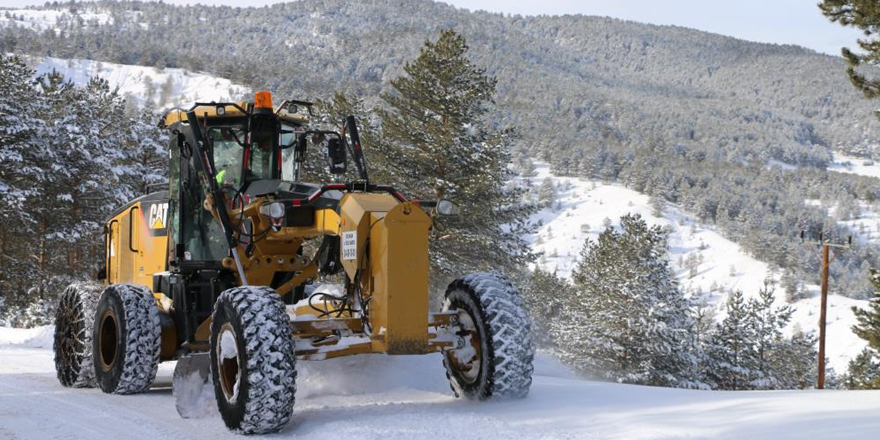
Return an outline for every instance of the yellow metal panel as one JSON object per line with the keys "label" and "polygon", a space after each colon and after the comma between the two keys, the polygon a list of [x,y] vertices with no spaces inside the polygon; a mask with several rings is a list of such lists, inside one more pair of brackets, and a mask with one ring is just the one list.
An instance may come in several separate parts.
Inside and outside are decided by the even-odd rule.
{"label": "yellow metal panel", "polygon": [[383,351],[389,354],[412,354],[428,352],[428,278],[429,274],[428,247],[428,231],[433,223],[430,217],[420,208],[409,203],[400,203],[381,218],[375,218],[370,234],[370,267],[372,295],[370,306],[370,320],[375,351]]}
{"label": "yellow metal panel", "polygon": [[[387,194],[363,193],[347,193],[340,201],[340,222],[339,233],[342,237],[344,248],[346,239],[350,237],[349,233],[354,233],[358,252],[363,252],[365,242],[369,234],[370,223],[371,219],[379,218],[399,203],[396,199]],[[364,260],[363,255],[358,255],[354,258],[347,258],[343,252],[342,265],[350,279],[354,279],[357,269],[364,266]]]}
{"label": "yellow metal panel", "polygon": [[[108,222],[108,228],[111,232],[108,254],[109,283],[113,284],[124,283],[130,283],[142,285],[152,290],[152,275],[166,269],[168,239],[167,235],[162,235],[152,231],[165,228],[163,223],[162,228],[152,228],[148,219],[152,217],[157,217],[155,212],[146,214],[143,209],[150,209],[157,210],[152,206],[168,206],[162,201],[149,203],[150,208],[139,201],[126,208]],[[167,220],[167,216],[163,216],[163,220]]]}

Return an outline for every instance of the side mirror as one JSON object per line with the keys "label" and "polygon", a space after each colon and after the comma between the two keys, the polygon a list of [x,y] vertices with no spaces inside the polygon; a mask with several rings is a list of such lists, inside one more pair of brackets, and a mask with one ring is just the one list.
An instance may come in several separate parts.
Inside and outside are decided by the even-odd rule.
{"label": "side mirror", "polygon": [[331,138],[328,142],[329,169],[332,174],[345,174],[347,170],[347,156],[345,146],[341,139],[335,138]]}

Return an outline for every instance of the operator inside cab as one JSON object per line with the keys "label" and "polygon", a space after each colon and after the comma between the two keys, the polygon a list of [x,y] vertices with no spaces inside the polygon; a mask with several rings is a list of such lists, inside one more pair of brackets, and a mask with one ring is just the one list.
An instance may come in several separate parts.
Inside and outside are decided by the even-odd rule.
{"label": "operator inside cab", "polygon": [[214,161],[216,172],[215,178],[218,184],[228,197],[227,204],[232,205],[235,194],[242,190],[247,183],[256,180],[270,179],[274,177],[272,170],[273,163],[272,158],[275,147],[273,139],[278,136],[272,131],[254,131],[247,135],[241,128],[233,127],[214,127],[209,130],[209,136],[213,149]]}
{"label": "operator inside cab", "polygon": [[243,142],[239,141],[242,135],[241,131],[237,129],[223,127],[211,130],[211,135],[217,172],[216,177],[217,183],[222,187],[230,187],[237,190],[242,183],[241,178],[241,174],[243,166],[242,156],[243,148]]}

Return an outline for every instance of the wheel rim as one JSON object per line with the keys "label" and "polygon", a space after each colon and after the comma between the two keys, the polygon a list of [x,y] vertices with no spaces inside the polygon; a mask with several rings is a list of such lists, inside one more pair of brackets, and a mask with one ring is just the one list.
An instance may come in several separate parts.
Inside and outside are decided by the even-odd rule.
{"label": "wheel rim", "polygon": [[463,310],[458,310],[459,326],[462,331],[458,334],[464,338],[464,345],[461,349],[449,350],[447,353],[447,359],[454,370],[459,374],[456,374],[468,384],[473,384],[477,382],[480,376],[481,366],[482,352],[478,330],[474,320],[470,314]]}
{"label": "wheel rim", "polygon": [[218,342],[216,347],[217,369],[222,392],[228,402],[233,403],[237,398],[239,387],[240,369],[236,334],[230,323],[224,323],[217,337]]}
{"label": "wheel rim", "polygon": [[112,368],[116,361],[118,354],[119,328],[117,318],[110,308],[102,313],[98,335],[99,359],[102,370],[106,372]]}

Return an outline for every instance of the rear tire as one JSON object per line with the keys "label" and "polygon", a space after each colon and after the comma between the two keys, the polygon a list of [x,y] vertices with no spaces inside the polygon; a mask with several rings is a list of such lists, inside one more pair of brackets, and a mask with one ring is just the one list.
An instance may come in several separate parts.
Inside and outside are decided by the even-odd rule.
{"label": "rear tire", "polygon": [[296,382],[296,366],[295,347],[288,318],[282,298],[270,287],[243,286],[224,291],[215,303],[211,327],[211,370],[217,404],[224,422],[229,429],[244,434],[262,434],[278,431],[288,424],[291,417],[295,400]]}
{"label": "rear tire", "polygon": [[444,311],[459,310],[459,325],[466,342],[464,348],[446,351],[443,357],[451,387],[458,397],[483,400],[526,397],[530,388],[534,353],[531,338],[531,324],[524,310],[524,304],[518,291],[504,276],[488,273],[475,273],[453,281],[447,289],[443,307]]}
{"label": "rear tire", "polygon": [[64,386],[78,388],[95,386],[95,380],[92,353],[92,335],[95,310],[101,294],[102,286],[94,283],[74,283],[67,287],[61,295],[56,313],[54,339],[53,345],[55,366],[59,382]]}
{"label": "rear tire", "polygon": [[99,302],[95,315],[93,342],[95,376],[98,384],[104,392],[116,394],[134,394],[146,391],[154,381],[159,361],[161,342],[161,330],[159,313],[152,292],[144,286],[124,284],[116,284],[106,288]]}

